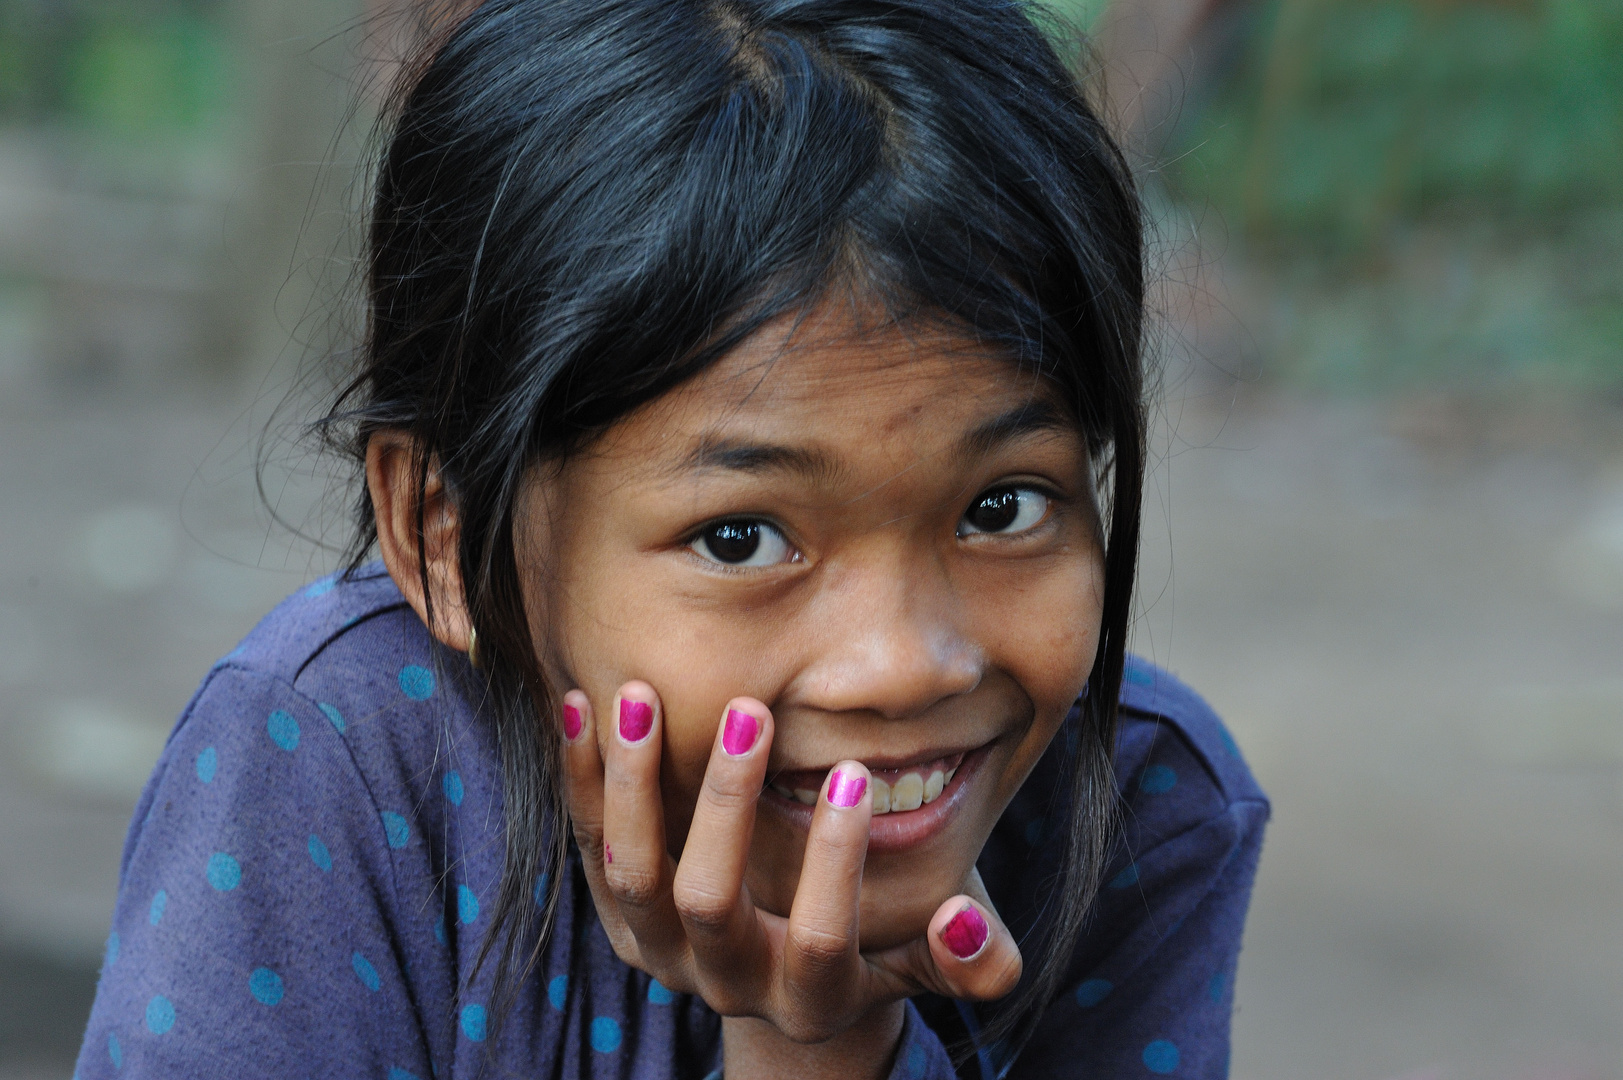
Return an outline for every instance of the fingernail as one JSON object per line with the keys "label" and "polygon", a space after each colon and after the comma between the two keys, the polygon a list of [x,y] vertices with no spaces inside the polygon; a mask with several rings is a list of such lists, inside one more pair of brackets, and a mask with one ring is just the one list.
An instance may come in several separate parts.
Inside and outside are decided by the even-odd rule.
{"label": "fingernail", "polygon": [[967,904],[941,929],[940,938],[953,955],[962,960],[968,960],[979,952],[986,942],[989,935],[989,927],[981,913],[972,905]]}
{"label": "fingernail", "polygon": [[754,747],[760,728],[759,721],[749,713],[730,709],[727,714],[722,735],[723,750],[729,755],[735,757],[747,754]]}
{"label": "fingernail", "polygon": [[831,805],[847,808],[857,805],[865,795],[868,786],[867,777],[836,770],[829,779],[827,799]]}
{"label": "fingernail", "polygon": [[580,710],[566,703],[563,707],[563,728],[566,739],[572,742],[579,737],[583,726]]}
{"label": "fingernail", "polygon": [[622,699],[620,703],[619,730],[622,739],[629,743],[638,743],[647,737],[652,728],[654,715],[652,706],[646,703]]}
{"label": "fingernail", "polygon": [[613,860],[612,855],[612,851],[609,845],[605,842],[604,849],[605,864],[612,864]]}

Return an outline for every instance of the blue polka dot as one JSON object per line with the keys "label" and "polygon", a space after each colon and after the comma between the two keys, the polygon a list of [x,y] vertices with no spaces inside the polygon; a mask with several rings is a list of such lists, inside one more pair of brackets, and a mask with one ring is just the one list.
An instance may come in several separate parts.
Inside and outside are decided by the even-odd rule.
{"label": "blue polka dot", "polygon": [[482,1004],[470,1004],[462,1010],[460,1020],[461,1028],[464,1034],[469,1040],[477,1042],[483,1041],[486,1037],[486,1010]]}
{"label": "blue polka dot", "polygon": [[316,834],[311,834],[308,840],[307,849],[311,859],[322,872],[330,872],[333,864],[329,850]]}
{"label": "blue polka dot", "polygon": [[1039,818],[1028,823],[1024,832],[1025,839],[1028,845],[1035,847],[1041,843],[1045,823],[1044,819]]}
{"label": "blue polka dot", "polygon": [[336,586],[336,579],[332,577],[327,577],[312,583],[303,590],[304,597],[309,598],[319,597],[331,591]]}
{"label": "blue polka dot", "polygon": [[534,887],[533,894],[537,906],[545,904],[549,877],[547,873],[543,873],[537,876]]}
{"label": "blue polka dot", "polygon": [[392,1067],[387,1074],[387,1080],[421,1080],[415,1074],[405,1069],[397,1067]]}
{"label": "blue polka dot", "polygon": [[1096,1005],[1107,997],[1113,989],[1113,984],[1107,980],[1096,978],[1083,981],[1075,990],[1075,998],[1079,1006],[1088,1008]]}
{"label": "blue polka dot", "polygon": [[1220,725],[1218,729],[1219,735],[1225,747],[1230,754],[1237,757],[1240,756],[1240,750],[1230,731],[1224,726]]}
{"label": "blue polka dot", "polygon": [[464,884],[458,886],[457,905],[459,923],[466,925],[470,925],[478,919],[480,908],[479,900],[471,888]]}
{"label": "blue polka dot", "polygon": [[1160,795],[1172,790],[1177,784],[1177,774],[1170,766],[1157,764],[1147,767],[1141,774],[1138,787],[1141,792],[1151,795]]}
{"label": "blue polka dot", "polygon": [[376,969],[360,952],[356,951],[352,955],[351,962],[353,970],[362,983],[369,991],[376,992],[380,987],[380,978]]}
{"label": "blue polka dot", "polygon": [[110,1033],[108,1037],[108,1051],[109,1057],[115,1069],[120,1069],[122,1066],[122,1052],[120,1044],[116,1034]]}
{"label": "blue polka dot", "polygon": [[210,746],[199,753],[195,762],[195,769],[197,777],[205,784],[211,783],[217,773],[217,753],[214,747]]}
{"label": "blue polka dot", "polygon": [[148,1003],[145,1015],[146,1025],[153,1034],[160,1035],[167,1033],[174,1026],[176,1015],[172,1003],[164,996],[155,996]]}
{"label": "blue polka dot", "polygon": [[915,1043],[909,1047],[906,1057],[906,1063],[909,1076],[917,1080],[924,1075],[926,1060],[925,1052],[922,1046]]}
{"label": "blue polka dot", "polygon": [[395,849],[405,848],[410,839],[410,826],[406,818],[397,813],[385,811],[380,815],[386,834],[386,839],[389,847]]}
{"label": "blue polka dot", "polygon": [[210,856],[205,873],[209,884],[218,891],[231,891],[240,884],[242,873],[240,862],[230,855],[225,853],[216,853]]}
{"label": "blue polka dot", "polygon": [[1137,686],[1148,687],[1154,685],[1154,677],[1150,670],[1135,665],[1127,667],[1123,674],[1124,681]]}
{"label": "blue polka dot", "polygon": [[443,914],[436,921],[434,928],[434,934],[438,942],[443,946],[448,944],[445,918]]}
{"label": "blue polka dot", "polygon": [[327,718],[339,734],[343,735],[347,729],[346,723],[340,711],[334,706],[328,703],[320,702],[317,707]]}
{"label": "blue polka dot", "polygon": [[618,1049],[623,1039],[619,1023],[611,1017],[600,1016],[593,1019],[590,1029],[590,1043],[593,1049],[600,1053],[612,1053]]}
{"label": "blue polka dot", "polygon": [[1135,884],[1139,881],[1139,870],[1136,863],[1131,863],[1107,883],[1109,888],[1117,890],[1128,888]]}
{"label": "blue polka dot", "polygon": [[435,681],[432,673],[425,668],[415,665],[408,665],[399,672],[398,680],[401,690],[408,698],[419,701],[428,699],[434,693]]}
{"label": "blue polka dot", "polygon": [[270,714],[267,723],[267,730],[272,741],[283,750],[291,752],[297,749],[300,737],[299,725],[292,715],[282,710],[276,710]]}
{"label": "blue polka dot", "polygon": [[276,1006],[284,997],[284,985],[280,976],[270,969],[261,967],[253,971],[249,978],[249,989],[255,999],[267,1006]]}
{"label": "blue polka dot", "polygon": [[442,786],[446,798],[455,806],[460,806],[464,797],[464,785],[459,773],[453,771],[447,773],[443,779]]}
{"label": "blue polka dot", "polygon": [[650,981],[647,995],[647,999],[650,1003],[662,1006],[671,1004],[675,999],[675,994],[656,979]]}
{"label": "blue polka dot", "polygon": [[1220,970],[1214,973],[1208,984],[1207,993],[1210,1000],[1214,1003],[1222,1003],[1227,984],[1227,975],[1225,971]]}
{"label": "blue polka dot", "polygon": [[117,961],[120,949],[120,937],[115,931],[108,938],[104,955],[104,966],[109,967]]}
{"label": "blue polka dot", "polygon": [[567,1001],[568,987],[568,975],[557,975],[549,981],[547,991],[549,1002],[554,1009],[560,1012],[564,1010]]}
{"label": "blue polka dot", "polygon": [[1181,1054],[1175,1044],[1166,1040],[1156,1040],[1149,1043],[1143,1051],[1142,1059],[1146,1067],[1153,1073],[1164,1075],[1174,1072],[1178,1066]]}
{"label": "blue polka dot", "polygon": [[167,905],[167,892],[160,889],[153,897],[149,906],[149,924],[156,927],[161,921]]}

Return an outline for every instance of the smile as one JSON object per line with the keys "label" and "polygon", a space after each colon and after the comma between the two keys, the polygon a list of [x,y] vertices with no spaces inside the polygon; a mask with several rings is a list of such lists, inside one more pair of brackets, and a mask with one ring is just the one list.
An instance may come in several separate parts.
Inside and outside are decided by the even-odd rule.
{"label": "smile", "polygon": [[[893,768],[870,768],[870,790],[873,815],[910,812],[935,801],[954,777],[965,755],[960,753],[917,764]],[[807,806],[815,804],[827,771],[780,772],[768,785],[774,793]]]}
{"label": "smile", "polygon": [[[870,769],[874,814],[869,823],[868,850],[870,855],[904,851],[927,842],[945,831],[963,804],[981,765],[987,760],[992,743],[977,748],[907,764]],[[828,769],[784,771],[770,777],[760,799],[763,807],[777,813],[797,829],[808,830]]]}

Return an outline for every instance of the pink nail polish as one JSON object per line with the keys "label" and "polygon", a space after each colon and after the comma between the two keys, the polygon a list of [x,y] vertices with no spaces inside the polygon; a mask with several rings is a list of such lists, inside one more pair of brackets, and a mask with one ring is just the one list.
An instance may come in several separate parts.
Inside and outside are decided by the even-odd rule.
{"label": "pink nail polish", "polygon": [[629,743],[636,743],[647,737],[652,728],[654,715],[652,706],[646,703],[621,699],[620,707],[619,728],[622,739]]}
{"label": "pink nail polish", "polygon": [[940,937],[950,952],[961,960],[966,960],[976,955],[984,945],[989,935],[989,927],[981,913],[972,905],[966,904],[941,930]]}
{"label": "pink nail polish", "polygon": [[604,849],[605,864],[612,864],[613,860],[612,856],[612,852],[609,845],[605,842]]}
{"label": "pink nail polish", "polygon": [[829,781],[827,796],[829,803],[834,806],[848,808],[857,805],[865,795],[868,786],[866,777],[835,770]]}
{"label": "pink nail polish", "polygon": [[563,730],[567,739],[573,741],[580,736],[583,725],[580,711],[571,705],[565,704],[563,708]]}
{"label": "pink nail polish", "polygon": [[723,749],[730,756],[744,756],[754,747],[760,728],[759,721],[748,713],[736,710],[729,710],[726,717],[722,738]]}

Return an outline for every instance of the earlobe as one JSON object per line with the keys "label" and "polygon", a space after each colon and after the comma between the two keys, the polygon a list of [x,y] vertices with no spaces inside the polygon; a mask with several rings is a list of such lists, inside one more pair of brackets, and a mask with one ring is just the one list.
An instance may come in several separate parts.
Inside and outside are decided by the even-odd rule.
{"label": "earlobe", "polygon": [[405,432],[382,429],[369,437],[366,455],[366,480],[376,523],[380,555],[399,590],[436,639],[453,650],[467,652],[472,644],[472,628],[467,609],[459,558],[460,525],[455,502],[440,473],[437,459],[430,455],[425,462],[418,440]]}

